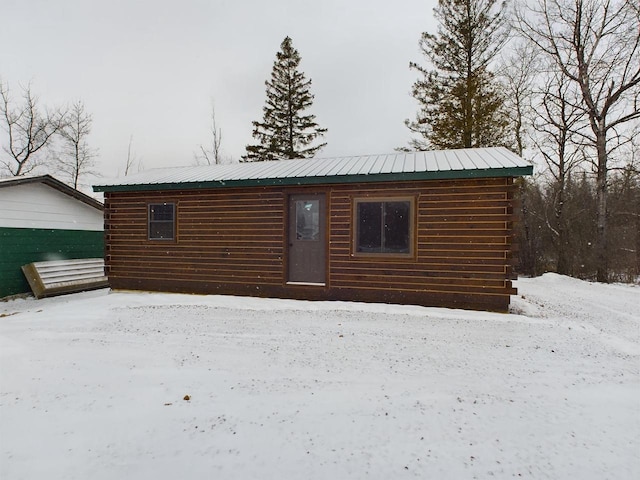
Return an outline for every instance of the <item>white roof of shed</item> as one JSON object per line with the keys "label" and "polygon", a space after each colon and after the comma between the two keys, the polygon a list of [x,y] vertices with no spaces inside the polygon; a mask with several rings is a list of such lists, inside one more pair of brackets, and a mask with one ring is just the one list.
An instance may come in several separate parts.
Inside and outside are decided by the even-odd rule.
{"label": "white roof of shed", "polygon": [[421,179],[485,177],[526,175],[531,173],[533,165],[505,148],[460,149],[436,151],[400,152],[391,154],[328,158],[317,158],[200,166],[163,168],[154,169],[93,186],[95,191],[110,191],[158,188],[192,188],[232,186],[312,184],[364,182]]}
{"label": "white roof of shed", "polygon": [[48,174],[44,175],[32,176],[24,176],[12,177],[0,179],[0,188],[7,188],[20,185],[41,183],[70,196],[90,206],[103,211],[103,204],[97,200],[85,194]]}

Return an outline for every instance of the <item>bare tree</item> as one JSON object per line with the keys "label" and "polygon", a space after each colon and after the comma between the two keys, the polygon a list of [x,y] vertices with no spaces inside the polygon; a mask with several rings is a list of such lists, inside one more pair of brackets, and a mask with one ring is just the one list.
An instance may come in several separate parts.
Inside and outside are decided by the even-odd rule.
{"label": "bare tree", "polygon": [[215,106],[213,100],[211,103],[211,117],[210,115],[211,123],[210,129],[211,135],[211,144],[210,148],[207,148],[201,144],[199,147],[201,154],[196,154],[196,162],[200,163],[201,160],[205,161],[208,165],[224,163],[221,155],[222,131],[217,125]]}
{"label": "bare tree", "polygon": [[521,208],[521,220],[517,222],[515,228],[517,246],[517,264],[516,268],[519,273],[534,276],[544,272],[543,260],[546,253],[544,246],[545,236],[540,234],[544,227],[541,214],[544,210],[544,197],[539,178],[532,178],[520,177],[516,182]]}
{"label": "bare tree", "polygon": [[58,133],[62,141],[62,149],[57,155],[58,164],[61,171],[69,177],[74,188],[78,188],[78,182],[81,175],[96,173],[92,170],[95,165],[95,160],[97,156],[97,150],[89,146],[87,142],[87,138],[91,131],[92,123],[92,117],[86,110],[83,101],[76,101],[71,107],[68,113],[66,121]]}
{"label": "bare tree", "polygon": [[608,267],[607,196],[610,153],[619,145],[621,137],[619,133],[626,123],[640,119],[640,12],[633,0],[538,0],[534,3],[529,1],[525,10],[521,10],[517,15],[519,27],[523,34],[553,60],[556,66],[568,81],[575,83],[580,93],[579,101],[576,105],[584,111],[588,119],[589,131],[583,130],[583,134],[595,150],[594,163],[596,174],[597,206],[597,231],[595,244],[597,261],[597,281],[608,281]]}
{"label": "bare tree", "polygon": [[9,158],[0,162],[11,176],[21,176],[29,173],[44,163],[43,154],[45,147],[49,145],[54,135],[63,127],[65,119],[65,110],[57,108],[53,110],[41,109],[38,97],[33,94],[30,84],[22,90],[22,100],[17,106],[13,105],[8,86],[0,81],[0,113],[3,126],[8,136],[8,140],[2,148]]}
{"label": "bare tree", "polygon": [[141,160],[133,149],[133,135],[131,135],[130,138],[127,151],[127,156],[125,165],[124,176],[127,176],[131,171],[134,167],[139,172],[145,168]]}
{"label": "bare tree", "polygon": [[534,96],[534,87],[539,65],[537,51],[530,42],[519,41],[513,45],[508,54],[503,56],[498,74],[504,85],[505,93],[504,98],[505,110],[509,116],[515,142],[516,153],[523,157],[525,146],[525,138],[527,131],[531,126],[530,119],[534,117],[532,106],[532,100]]}
{"label": "bare tree", "polygon": [[546,225],[551,233],[556,252],[556,272],[562,274],[570,274],[569,266],[568,251],[570,233],[567,215],[567,190],[570,177],[578,164],[585,158],[576,132],[583,121],[585,116],[583,111],[575,105],[576,92],[573,84],[564,82],[564,76],[557,71],[543,86],[539,96],[540,102],[535,108],[537,115],[534,127],[537,134],[534,138],[534,143],[545,162],[551,177],[551,184],[548,191],[552,196],[550,204],[553,219],[546,218]]}
{"label": "bare tree", "polygon": [[[627,159],[626,166],[612,175],[609,202],[611,206],[610,226],[611,240],[611,250],[615,253],[610,260],[611,271],[616,281],[636,282],[640,272],[640,174],[637,156],[640,152],[640,145],[628,145],[620,154]],[[637,138],[640,144],[640,134]]]}

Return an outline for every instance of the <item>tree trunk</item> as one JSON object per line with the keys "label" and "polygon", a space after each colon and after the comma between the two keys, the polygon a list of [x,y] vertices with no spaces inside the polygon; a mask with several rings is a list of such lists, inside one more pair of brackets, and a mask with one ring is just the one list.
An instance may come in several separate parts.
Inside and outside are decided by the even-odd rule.
{"label": "tree trunk", "polygon": [[[567,245],[568,239],[565,216],[565,194],[567,186],[567,164],[566,160],[567,134],[566,121],[564,126],[562,126],[558,155],[558,192],[554,206],[557,232],[557,256],[556,273],[563,275],[570,275],[567,254]],[[562,118],[565,118],[564,110],[567,105],[563,104],[563,113]]]}
{"label": "tree trunk", "polygon": [[[636,264],[635,275],[640,277],[640,216],[636,216],[636,237],[635,248]],[[635,211],[640,214],[640,208]]]}
{"label": "tree trunk", "polygon": [[606,142],[606,134],[603,123],[599,122],[596,134],[596,139],[597,159],[598,163],[596,185],[597,214],[596,221],[596,240],[595,244],[596,262],[596,278],[598,282],[608,282],[608,262],[609,254],[608,250],[607,225],[607,195],[608,187],[607,182],[608,172]]}
{"label": "tree trunk", "polygon": [[556,222],[558,235],[557,236],[557,256],[556,273],[563,275],[571,275],[569,266],[567,246],[568,240],[567,230],[565,225],[564,210],[565,195],[564,194],[566,188],[564,175],[562,174],[559,189],[557,203],[555,210]]}
{"label": "tree trunk", "polygon": [[472,135],[473,117],[473,109],[471,96],[472,86],[471,73],[468,69],[466,83],[466,89],[464,101],[464,120],[463,143],[463,148],[471,148],[473,145]]}

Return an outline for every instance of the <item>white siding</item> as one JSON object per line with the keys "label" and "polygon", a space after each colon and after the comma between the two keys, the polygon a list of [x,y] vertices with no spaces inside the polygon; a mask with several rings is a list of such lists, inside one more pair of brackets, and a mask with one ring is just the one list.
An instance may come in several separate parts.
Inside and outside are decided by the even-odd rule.
{"label": "white siding", "polygon": [[99,231],[103,230],[103,215],[101,211],[55,189],[42,183],[31,183],[0,188],[0,227],[11,228],[31,228]]}

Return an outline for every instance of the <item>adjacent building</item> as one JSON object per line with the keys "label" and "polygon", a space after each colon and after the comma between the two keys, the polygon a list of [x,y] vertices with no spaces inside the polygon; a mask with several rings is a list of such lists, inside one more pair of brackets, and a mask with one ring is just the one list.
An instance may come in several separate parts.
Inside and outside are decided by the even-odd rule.
{"label": "adjacent building", "polygon": [[21,269],[23,265],[34,262],[63,259],[102,258],[104,250],[103,213],[102,203],[48,175],[29,177],[19,177],[0,180],[0,298],[30,292],[30,287]]}

